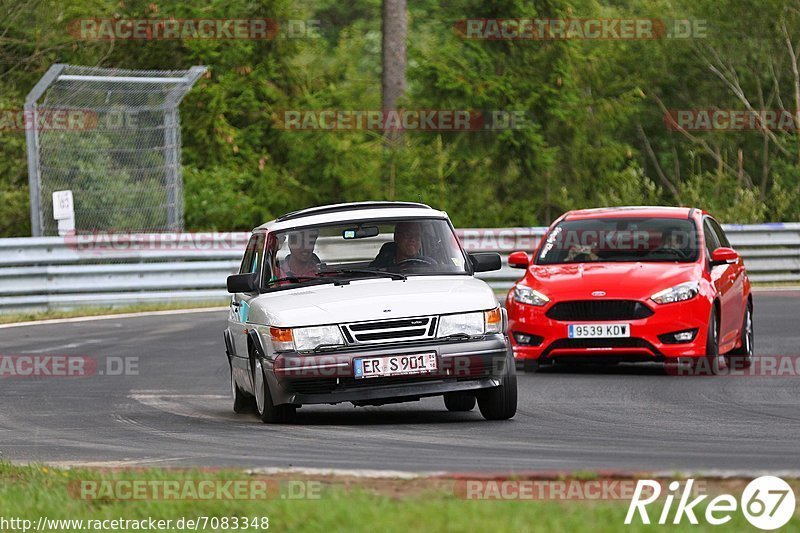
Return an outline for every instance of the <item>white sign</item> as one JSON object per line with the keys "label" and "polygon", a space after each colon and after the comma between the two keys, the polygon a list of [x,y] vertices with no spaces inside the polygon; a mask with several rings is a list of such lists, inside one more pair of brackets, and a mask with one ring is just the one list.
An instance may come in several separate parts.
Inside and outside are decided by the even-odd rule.
{"label": "white sign", "polygon": [[63,191],[56,191],[52,193],[53,203],[53,216],[55,220],[64,220],[74,218],[74,210],[73,195],[71,190],[65,190]]}

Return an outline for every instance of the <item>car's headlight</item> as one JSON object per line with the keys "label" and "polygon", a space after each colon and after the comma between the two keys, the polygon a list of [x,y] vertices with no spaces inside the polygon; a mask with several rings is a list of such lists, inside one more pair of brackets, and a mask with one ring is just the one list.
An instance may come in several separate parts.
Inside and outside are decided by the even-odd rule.
{"label": "car's headlight", "polygon": [[484,333],[484,313],[480,312],[469,313],[450,315],[444,315],[440,317],[438,332],[438,337],[447,337],[453,335],[463,334],[471,336],[476,335],[480,335]]}
{"label": "car's headlight", "polygon": [[453,335],[470,335],[468,336],[481,335],[487,333],[501,333],[503,325],[502,322],[502,313],[499,307],[486,311],[440,316],[437,337],[447,337]]}
{"label": "car's headlight", "polygon": [[287,328],[270,328],[270,332],[273,348],[277,351],[285,351],[293,349],[297,351],[310,351],[322,346],[332,346],[345,345],[338,326],[332,325],[326,326],[320,326],[296,328],[291,329]]}
{"label": "car's headlight", "polygon": [[699,282],[686,282],[661,291],[652,295],[650,299],[659,304],[665,304],[679,302],[688,300],[696,296],[699,292]]}
{"label": "car's headlight", "polygon": [[514,289],[514,301],[521,303],[540,307],[545,305],[551,300],[545,295],[529,287],[522,285],[517,285]]}
{"label": "car's headlight", "polygon": [[344,341],[338,326],[332,325],[324,326],[297,328],[293,329],[294,343],[296,351],[304,351],[313,350],[321,346],[328,346],[343,345]]}

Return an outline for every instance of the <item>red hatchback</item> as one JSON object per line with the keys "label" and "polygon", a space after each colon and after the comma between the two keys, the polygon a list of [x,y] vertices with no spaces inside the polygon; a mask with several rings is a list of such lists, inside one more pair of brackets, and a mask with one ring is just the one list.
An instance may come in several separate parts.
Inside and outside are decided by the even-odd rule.
{"label": "red hatchback", "polygon": [[616,207],[567,212],[554,222],[540,243],[531,261],[526,252],[513,252],[509,257],[509,266],[526,270],[524,277],[513,286],[507,297],[509,332],[516,361],[529,371],[561,360],[597,362],[644,361],[670,362],[689,361],[718,374],[724,357],[730,367],[749,367],[753,357],[753,307],[750,284],[741,257],[733,250],[720,224],[704,211],[692,208],[654,207]]}

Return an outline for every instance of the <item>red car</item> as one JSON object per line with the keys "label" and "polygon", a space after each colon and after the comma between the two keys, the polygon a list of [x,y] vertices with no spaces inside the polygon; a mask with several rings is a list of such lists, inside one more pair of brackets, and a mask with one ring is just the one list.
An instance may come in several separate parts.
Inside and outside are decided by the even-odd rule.
{"label": "red car", "polygon": [[720,224],[706,212],[693,208],[655,207],[620,207],[570,211],[555,221],[539,244],[532,261],[526,252],[513,252],[509,257],[509,266],[526,270],[524,276],[512,288],[507,297],[509,333],[516,361],[529,372],[560,360],[574,362],[688,362],[698,369],[701,365],[711,373],[719,373],[725,360],[729,367],[750,367],[753,357],[753,304],[750,284],[741,257],[732,248]]}

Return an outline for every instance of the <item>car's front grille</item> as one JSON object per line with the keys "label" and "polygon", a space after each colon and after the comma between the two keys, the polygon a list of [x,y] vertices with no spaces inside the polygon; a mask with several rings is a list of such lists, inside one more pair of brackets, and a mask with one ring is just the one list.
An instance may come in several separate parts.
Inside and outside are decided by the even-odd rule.
{"label": "car's front grille", "polygon": [[546,316],[554,320],[565,321],[593,321],[616,320],[633,320],[646,318],[654,314],[652,310],[641,302],[630,300],[584,300],[576,301],[558,302],[546,312]]}
{"label": "car's front grille", "polygon": [[349,344],[370,344],[379,343],[389,340],[398,342],[430,339],[434,338],[436,331],[436,317],[420,317],[406,319],[377,321],[346,324],[342,326],[344,336]]}

